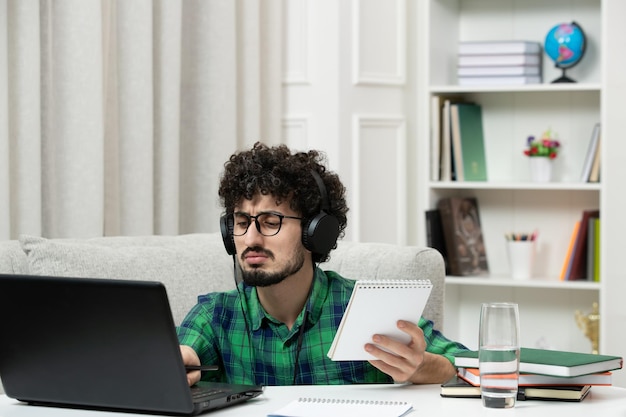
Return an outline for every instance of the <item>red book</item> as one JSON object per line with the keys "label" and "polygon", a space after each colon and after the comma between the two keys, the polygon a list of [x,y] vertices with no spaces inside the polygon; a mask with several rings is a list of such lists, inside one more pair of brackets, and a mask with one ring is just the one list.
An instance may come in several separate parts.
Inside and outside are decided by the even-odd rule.
{"label": "red book", "polygon": [[[527,373],[519,373],[518,386],[555,386],[590,385],[604,385],[608,386],[612,385],[612,372],[608,371],[607,372],[595,373],[572,377],[562,377],[547,375]],[[480,386],[480,376],[478,368],[466,368],[460,367],[457,372],[458,376],[475,386]]]}

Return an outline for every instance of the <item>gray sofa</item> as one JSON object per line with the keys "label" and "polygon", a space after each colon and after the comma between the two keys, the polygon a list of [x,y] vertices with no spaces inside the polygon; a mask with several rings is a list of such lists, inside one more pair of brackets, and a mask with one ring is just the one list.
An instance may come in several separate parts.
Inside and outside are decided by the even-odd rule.
{"label": "gray sofa", "polygon": [[[234,288],[233,258],[225,253],[220,233],[200,233],[176,236],[106,237],[87,239],[47,239],[34,236],[22,235],[18,240],[0,241],[0,274],[26,274],[79,277],[133,279],[161,281],[166,286],[175,322],[179,323],[196,301],[197,295],[214,291],[222,291]],[[433,283],[433,289],[423,315],[434,322],[436,328],[443,329],[444,267],[441,255],[434,249],[377,243],[361,243],[341,241],[328,262],[321,265],[323,269],[335,270],[345,277],[355,279],[430,279]]]}

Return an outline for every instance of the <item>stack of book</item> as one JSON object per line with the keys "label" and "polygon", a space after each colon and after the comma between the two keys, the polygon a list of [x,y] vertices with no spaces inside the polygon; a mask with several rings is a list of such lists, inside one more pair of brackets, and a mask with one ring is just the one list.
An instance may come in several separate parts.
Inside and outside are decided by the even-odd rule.
{"label": "stack of book", "polygon": [[542,82],[542,49],[539,42],[518,40],[520,41],[465,41],[459,43],[458,58],[458,85],[505,85],[536,84]]}
{"label": "stack of book", "polygon": [[[603,385],[612,385],[612,371],[622,368],[623,358],[619,356],[603,355],[542,349],[521,348],[517,400],[529,400],[534,399],[543,400],[582,401],[588,394],[592,386]],[[441,386],[441,397],[480,397],[480,379],[478,355],[478,351],[466,351],[455,356],[455,365],[457,369],[457,375]]]}

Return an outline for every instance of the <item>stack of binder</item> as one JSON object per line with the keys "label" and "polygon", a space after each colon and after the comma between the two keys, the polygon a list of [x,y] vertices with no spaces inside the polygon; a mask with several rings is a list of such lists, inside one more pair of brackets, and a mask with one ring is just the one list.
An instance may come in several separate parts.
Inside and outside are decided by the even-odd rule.
{"label": "stack of binder", "polygon": [[517,40],[515,41],[467,41],[459,43],[458,58],[458,85],[507,85],[536,84],[542,82],[542,49],[539,42]]}

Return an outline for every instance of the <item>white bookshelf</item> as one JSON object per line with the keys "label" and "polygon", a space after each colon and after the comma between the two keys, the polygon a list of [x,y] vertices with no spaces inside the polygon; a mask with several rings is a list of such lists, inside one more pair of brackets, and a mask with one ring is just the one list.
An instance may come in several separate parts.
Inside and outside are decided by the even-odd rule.
{"label": "white bookshelf", "polygon": [[[626,176],[626,167],[622,160],[626,150],[621,130],[625,116],[618,114],[626,84],[620,72],[626,63],[624,58],[603,51],[626,48],[626,42],[620,36],[620,16],[626,16],[626,2],[615,0],[431,0],[420,2],[417,12],[417,157],[420,168],[416,204],[420,214],[436,206],[438,199],[449,196],[474,196],[478,201],[490,270],[490,277],[447,277],[445,333],[475,348],[480,302],[508,300],[519,302],[522,325],[522,340],[524,345],[588,351],[592,347],[574,320],[575,311],[590,312],[594,301],[600,303],[601,325],[601,353],[624,354],[624,338],[618,330],[626,317],[626,309],[620,303],[615,291],[626,292],[626,278],[615,246],[626,229],[626,222],[619,213],[626,205],[621,183]],[[575,21],[584,29],[588,43],[584,58],[577,66],[567,71],[567,75],[576,80],[576,84],[549,84],[561,73],[544,53],[542,85],[470,87],[456,85],[457,41],[513,39],[543,41],[550,28],[557,23]],[[489,182],[439,182],[430,180],[430,97],[434,95],[459,97],[482,104]],[[603,227],[601,237],[601,282],[561,282],[559,278],[573,226],[585,209],[600,209]],[[531,183],[527,158],[523,154],[527,135],[540,135],[548,127],[559,133],[562,149],[554,164],[553,182]],[[539,229],[536,264],[533,279],[523,281],[510,278],[504,235],[508,232],[530,232]],[[602,122],[602,183],[583,183],[579,180],[593,125]],[[626,386],[626,378],[616,377],[616,385]],[[425,244],[425,234],[421,228],[419,240]]]}

